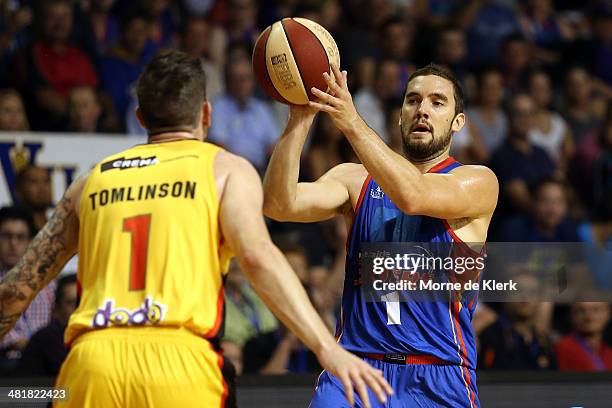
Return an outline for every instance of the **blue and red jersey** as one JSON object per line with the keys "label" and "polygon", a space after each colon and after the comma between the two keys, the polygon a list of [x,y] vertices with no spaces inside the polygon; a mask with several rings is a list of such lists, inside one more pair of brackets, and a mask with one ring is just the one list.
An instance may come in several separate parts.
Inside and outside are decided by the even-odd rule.
{"label": "blue and red jersey", "polygon": [[[360,288],[361,280],[359,276],[359,252],[361,243],[394,242],[447,243],[454,245],[465,245],[454,233],[446,220],[417,215],[409,215],[401,211],[384,193],[375,180],[368,176],[363,185],[349,236],[341,317],[338,326],[337,334],[340,343],[349,350],[360,353],[420,355],[432,356],[449,364],[462,366],[468,369],[476,369],[476,345],[471,323],[476,301],[462,300],[458,293],[448,291],[448,301],[399,301],[399,316],[396,309],[395,316],[390,317],[386,302],[366,302]],[[447,173],[462,164],[449,157],[431,169],[429,173]]]}

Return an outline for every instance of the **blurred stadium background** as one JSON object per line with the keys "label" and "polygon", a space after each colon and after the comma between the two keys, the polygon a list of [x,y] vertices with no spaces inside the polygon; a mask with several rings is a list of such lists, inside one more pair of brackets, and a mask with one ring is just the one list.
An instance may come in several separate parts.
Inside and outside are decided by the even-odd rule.
{"label": "blurred stadium background", "polygon": [[[146,140],[146,133],[136,122],[134,84],[148,58],[164,49],[180,49],[201,59],[208,76],[208,96],[214,108],[209,140],[249,159],[262,174],[273,146],[284,124],[288,107],[270,101],[255,84],[250,65],[251,50],[259,33],[274,21],[287,16],[302,16],[318,22],[334,35],[340,49],[342,69],[347,69],[354,102],[367,123],[394,149],[401,152],[401,137],[397,123],[407,77],[417,68],[433,61],[448,66],[463,83],[467,101],[467,125],[453,139],[452,155],[462,162],[490,165],[501,181],[500,201],[489,234],[493,242],[585,242],[598,249],[592,256],[592,279],[601,290],[612,290],[612,2],[603,0],[285,0],[267,1],[245,0],[0,0],[0,206],[6,206],[0,213],[0,273],[6,273],[70,182],[105,156]],[[609,407],[612,400],[612,333],[609,302],[560,303],[526,302],[479,305],[473,324],[479,339],[479,380],[483,406]],[[227,281],[224,350],[239,374],[238,400],[242,406],[306,406],[319,367],[313,355],[279,324],[245,282],[236,264]],[[50,385],[65,354],[60,335],[76,299],[73,261],[62,274],[63,278],[41,293],[15,330],[0,343],[0,385],[45,377]],[[269,223],[269,228],[303,282],[330,331],[334,331],[342,285],[346,230],[341,219],[308,225]],[[349,145],[327,117],[319,115],[302,159],[301,180],[314,180],[337,163],[358,160]],[[511,97],[523,97],[522,110],[508,108]]]}

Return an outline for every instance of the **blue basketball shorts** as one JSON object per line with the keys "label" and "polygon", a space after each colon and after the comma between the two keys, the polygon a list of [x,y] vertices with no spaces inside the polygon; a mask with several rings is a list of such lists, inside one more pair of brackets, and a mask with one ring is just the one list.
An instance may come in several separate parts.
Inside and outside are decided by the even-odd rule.
{"label": "blue basketball shorts", "polygon": [[[369,391],[369,398],[373,408],[437,408],[441,407],[464,408],[480,408],[476,385],[476,375],[474,370],[454,365],[414,364],[396,364],[368,358],[363,359],[370,364],[383,372],[385,378],[393,388],[394,394],[388,398],[386,404],[381,404],[373,392]],[[346,399],[342,383],[335,377],[324,371],[319,377],[310,408],[347,408],[351,407]],[[355,391],[355,407],[361,408],[365,406]]]}

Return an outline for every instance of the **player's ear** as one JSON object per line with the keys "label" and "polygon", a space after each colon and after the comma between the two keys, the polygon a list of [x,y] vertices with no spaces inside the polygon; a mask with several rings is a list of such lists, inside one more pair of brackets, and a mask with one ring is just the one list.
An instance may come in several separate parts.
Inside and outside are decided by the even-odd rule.
{"label": "player's ear", "polygon": [[458,113],[460,114],[456,115],[454,119],[452,124],[451,129],[454,132],[459,132],[463,127],[465,123],[465,114],[463,113]]}
{"label": "player's ear", "polygon": [[205,128],[211,126],[211,121],[212,107],[210,103],[211,102],[205,101],[202,106],[202,124]]}
{"label": "player's ear", "polygon": [[135,111],[137,119],[140,125],[145,129],[147,129],[146,128],[142,115],[141,111],[139,107],[138,108],[137,106]]}

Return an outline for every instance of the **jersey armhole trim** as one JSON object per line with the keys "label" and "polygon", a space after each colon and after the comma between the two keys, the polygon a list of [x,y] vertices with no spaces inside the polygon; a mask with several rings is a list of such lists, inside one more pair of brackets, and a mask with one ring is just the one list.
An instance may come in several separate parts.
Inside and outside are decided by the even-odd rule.
{"label": "jersey armhole trim", "polygon": [[368,186],[372,178],[372,176],[368,174],[365,179],[362,185],[359,197],[353,212],[353,216],[351,221],[351,225],[348,232],[346,246],[348,251],[349,244],[351,240],[351,236],[353,229],[354,223],[362,204]]}

